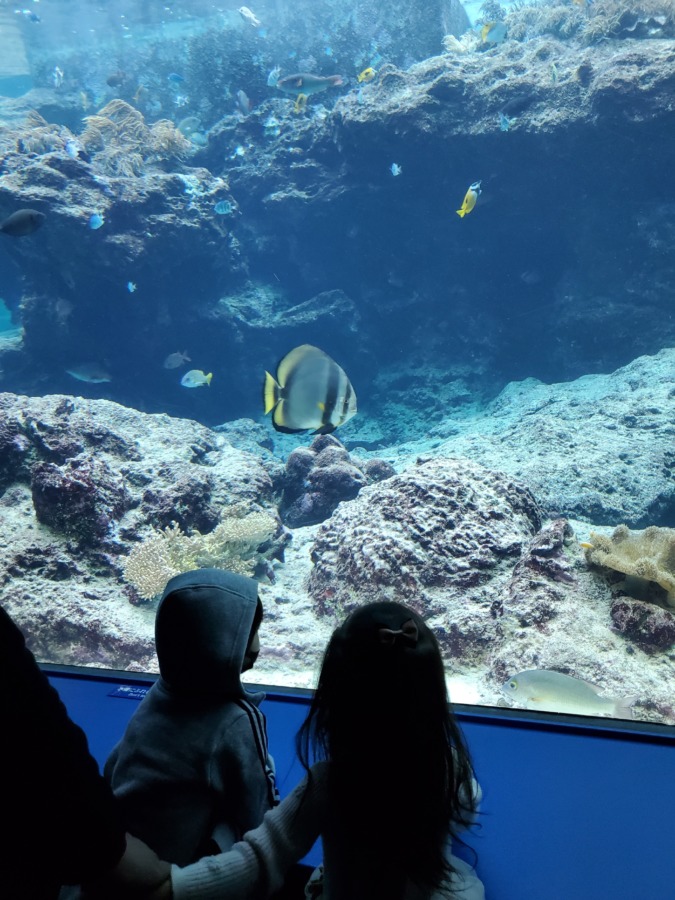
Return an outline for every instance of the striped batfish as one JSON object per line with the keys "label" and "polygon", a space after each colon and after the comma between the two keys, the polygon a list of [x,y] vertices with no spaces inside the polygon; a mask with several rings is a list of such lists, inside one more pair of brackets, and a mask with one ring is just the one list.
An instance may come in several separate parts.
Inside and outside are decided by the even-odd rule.
{"label": "striped batfish", "polygon": [[330,433],[353,417],[357,411],[356,395],[348,377],[342,368],[323,351],[311,345],[301,345],[288,353],[279,363],[275,379],[269,372],[265,372],[264,393],[264,404],[265,414],[272,412],[273,427],[279,432],[296,433],[310,430],[318,434]]}

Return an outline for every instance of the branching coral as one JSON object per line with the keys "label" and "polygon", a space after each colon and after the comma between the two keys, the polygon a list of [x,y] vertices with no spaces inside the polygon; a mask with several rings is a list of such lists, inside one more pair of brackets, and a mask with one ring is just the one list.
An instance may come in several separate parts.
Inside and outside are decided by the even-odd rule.
{"label": "branching coral", "polygon": [[182,157],[192,150],[192,144],[179,130],[171,120],[162,119],[154,123],[151,129],[148,143],[151,153],[158,158]]}
{"label": "branching coral", "polygon": [[170,120],[161,120],[148,127],[139,111],[124,101],[117,99],[107,104],[96,115],[85,117],[86,127],[80,138],[86,149],[95,154],[95,163],[111,175],[122,177],[137,177],[143,174],[146,163],[156,162],[187,155],[193,147]]}
{"label": "branching coral", "polygon": [[148,129],[144,122],[144,118],[141,112],[123,100],[115,99],[107,104],[99,111],[98,115],[113,122],[119,133],[137,140],[144,140],[147,136]]}
{"label": "branching coral", "polygon": [[186,535],[175,522],[169,526],[155,533],[131,552],[124,566],[124,577],[137,591],[142,598],[151,599],[162,592],[168,580],[177,574],[204,567],[225,568],[241,574],[252,575],[258,563],[267,558],[262,546],[270,541],[277,529],[277,522],[270,514],[262,512],[250,512],[243,515],[239,507],[232,507],[226,511],[219,525],[209,534]]}
{"label": "branching coral", "polygon": [[623,524],[615,529],[610,538],[591,532],[590,543],[586,548],[586,558],[591,563],[618,571],[626,575],[657,583],[666,591],[669,605],[675,606],[675,529],[663,527],[651,526],[640,532],[632,532]]}
{"label": "branching coral", "polygon": [[60,134],[60,126],[49,124],[37,111],[33,110],[27,115],[25,122],[25,130],[17,140],[17,148],[20,152],[42,154],[50,152],[64,144]]}

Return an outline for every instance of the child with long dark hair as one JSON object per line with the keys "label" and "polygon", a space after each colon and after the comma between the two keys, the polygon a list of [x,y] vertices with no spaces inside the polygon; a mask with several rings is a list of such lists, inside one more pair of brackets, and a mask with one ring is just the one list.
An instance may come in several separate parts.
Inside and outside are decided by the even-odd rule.
{"label": "child with long dark hair", "polygon": [[399,603],[370,603],[356,610],[336,629],[327,647],[315,696],[298,738],[298,753],[308,772],[307,778],[274,810],[266,814],[262,826],[248,833],[230,852],[205,858],[187,868],[172,867],[171,883],[160,896],[173,896],[176,900],[222,898],[266,897],[280,886],[287,868],[307,853],[318,836],[323,838],[324,868],[320,897],[324,900],[484,900],[483,886],[470,865],[451,854],[450,842],[460,829],[471,825],[480,798],[469,755],[449,705],[441,655],[434,634],[419,615]]}

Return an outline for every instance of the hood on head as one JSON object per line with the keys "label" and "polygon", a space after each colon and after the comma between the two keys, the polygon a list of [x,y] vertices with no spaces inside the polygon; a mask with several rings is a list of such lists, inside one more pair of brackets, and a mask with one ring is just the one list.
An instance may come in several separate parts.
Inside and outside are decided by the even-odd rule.
{"label": "hood on head", "polygon": [[250,640],[262,619],[262,606],[258,598],[258,583],[253,579],[220,569],[206,568],[177,575],[168,582],[157,610],[155,625],[155,638],[161,678],[172,691],[206,694],[232,694],[241,696],[245,694],[240,678],[245,654]]}

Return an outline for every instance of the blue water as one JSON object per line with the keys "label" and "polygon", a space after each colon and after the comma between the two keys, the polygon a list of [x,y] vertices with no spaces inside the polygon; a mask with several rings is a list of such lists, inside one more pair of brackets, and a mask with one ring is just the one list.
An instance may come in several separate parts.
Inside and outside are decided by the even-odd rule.
{"label": "blue water", "polygon": [[0,332],[12,331],[15,327],[12,321],[10,311],[2,300],[0,300]]}
{"label": "blue water", "polygon": [[[177,5],[58,3],[41,5],[38,22],[28,15],[6,12],[36,89],[23,97],[56,131],[34,150],[64,155],[64,142],[73,137],[98,185],[51,206],[52,225],[34,237],[0,249],[12,276],[27,273],[34,299],[23,305],[32,363],[10,387],[31,392],[30,371],[65,390],[65,372],[83,363],[81,347],[111,366],[111,382],[91,392],[150,410],[189,415],[212,426],[240,416],[259,418],[259,380],[295,343],[315,343],[337,358],[359,389],[363,407],[373,416],[386,404],[386,381],[404,366],[446,367],[449,379],[468,373],[480,399],[489,399],[511,380],[533,377],[552,382],[612,369],[673,340],[672,320],[655,330],[653,308],[666,303],[664,288],[652,288],[658,231],[671,228],[667,202],[672,192],[666,122],[653,115],[642,122],[631,99],[621,108],[550,127],[558,109],[586,104],[584,60],[597,57],[598,71],[612,63],[602,34],[589,52],[587,34],[600,12],[570,8],[556,27],[499,5],[409,4],[403,16],[370,2],[284,3],[261,0],[247,19],[236,8],[195,2]],[[146,130],[168,121],[183,134],[183,149],[148,152],[148,138],[94,136],[86,121],[112,101],[123,101]],[[275,70],[341,77],[343,83],[312,95],[303,111],[269,77]],[[186,395],[162,360],[186,348],[199,369],[215,372],[211,390]],[[352,310],[295,323],[293,308],[333,289],[345,292]],[[507,40],[496,46],[481,39],[481,23],[497,18],[508,23]],[[469,183],[483,184],[475,210],[463,220],[455,216]],[[452,97],[436,90],[446,70],[465,78],[467,85]],[[444,34],[465,42],[434,69],[427,60],[444,52]],[[186,188],[150,184],[152,173],[180,173]],[[20,110],[6,103],[0,119],[20,134]],[[82,223],[100,215],[104,222],[94,235],[82,234]],[[428,111],[419,113],[419,86],[427,81]],[[376,69],[374,81],[360,84],[356,77],[366,66]],[[506,132],[500,108],[515,98]],[[673,24],[668,23],[644,33],[659,40]],[[171,194],[171,228],[161,194]],[[20,200],[9,195],[2,210],[9,213]],[[650,287],[647,307],[635,300]],[[120,243],[134,240],[130,253],[120,252]]]}

